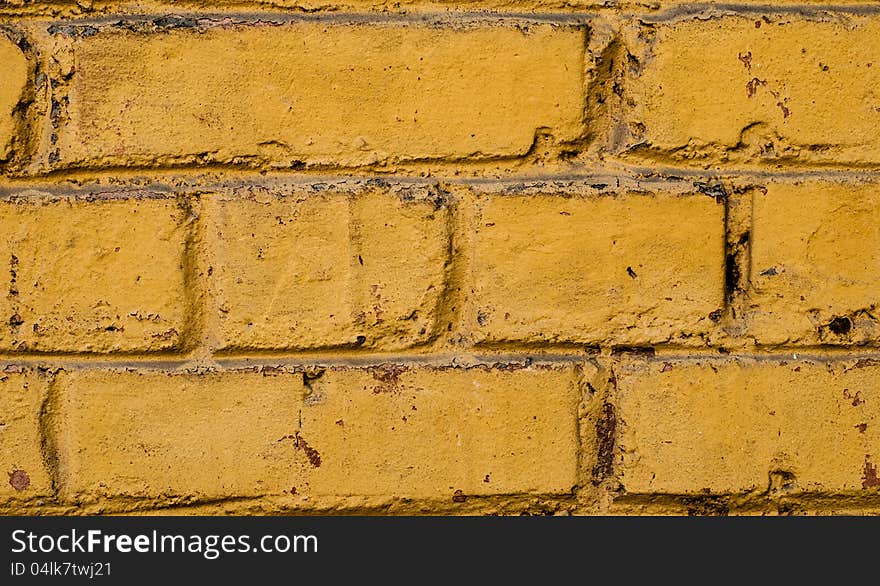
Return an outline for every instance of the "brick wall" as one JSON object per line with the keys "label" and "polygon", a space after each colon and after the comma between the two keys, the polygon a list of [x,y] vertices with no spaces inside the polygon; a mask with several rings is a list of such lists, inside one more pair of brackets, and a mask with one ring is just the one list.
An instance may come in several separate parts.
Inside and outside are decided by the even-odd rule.
{"label": "brick wall", "polygon": [[880,296],[880,14],[870,5],[777,2],[777,6],[560,2],[537,0],[402,2],[121,2],[0,2],[0,262],[6,265],[0,309],[0,512],[8,514],[192,513],[587,514],[786,514],[880,512]]}

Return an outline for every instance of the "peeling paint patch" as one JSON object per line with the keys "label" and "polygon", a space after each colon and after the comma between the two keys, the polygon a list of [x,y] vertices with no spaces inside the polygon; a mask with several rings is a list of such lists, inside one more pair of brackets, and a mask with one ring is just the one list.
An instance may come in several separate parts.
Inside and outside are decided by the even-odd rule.
{"label": "peeling paint patch", "polygon": [[878,476],[878,470],[876,465],[872,463],[869,455],[866,455],[863,471],[862,484],[862,489],[868,489],[880,487],[880,476]]}
{"label": "peeling paint patch", "polygon": [[321,466],[322,460],[320,453],[314,448],[309,445],[298,431],[295,435],[295,443],[296,447],[304,452],[310,463],[313,467],[317,468]]}
{"label": "peeling paint patch", "polygon": [[17,491],[22,491],[30,486],[30,477],[24,470],[16,469],[9,473],[8,472],[9,480],[9,484]]}

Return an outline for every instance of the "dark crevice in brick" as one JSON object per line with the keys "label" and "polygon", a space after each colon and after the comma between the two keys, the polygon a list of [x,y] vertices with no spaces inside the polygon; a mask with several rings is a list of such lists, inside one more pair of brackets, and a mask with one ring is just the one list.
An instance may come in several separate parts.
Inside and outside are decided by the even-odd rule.
{"label": "dark crevice in brick", "polygon": [[621,345],[619,346],[612,346],[611,352],[613,356],[628,355],[634,355],[648,357],[654,356],[656,352],[655,348],[651,347],[633,346],[625,346]]}
{"label": "dark crevice in brick", "polygon": [[724,295],[725,307],[729,313],[730,318],[736,319],[738,306],[742,301],[750,280],[751,230],[751,213],[750,194],[748,190],[737,190],[731,191],[719,185],[714,187],[715,191],[710,192],[714,196],[723,192],[721,196],[725,206],[724,213],[725,244],[724,257]]}
{"label": "dark crevice in brick", "polygon": [[325,374],[326,370],[324,369],[318,369],[314,370],[304,370],[302,373],[302,379],[304,387],[310,392],[314,392],[313,382],[318,380]]}
{"label": "dark crevice in brick", "polygon": [[[592,483],[597,486],[607,479],[613,477],[617,427],[617,415],[615,407],[610,398],[606,396],[601,408],[596,424],[597,450],[597,459],[592,471]],[[614,390],[616,395],[617,383],[616,376],[612,369],[608,381],[609,387]]]}
{"label": "dark crevice in brick", "polygon": [[729,497],[723,496],[713,496],[707,495],[705,496],[683,497],[681,500],[686,507],[688,516],[728,516],[730,512],[730,508]]}
{"label": "dark crevice in brick", "polygon": [[727,196],[727,192],[723,184],[717,183],[710,183],[695,181],[693,184],[695,189],[700,193],[714,198],[717,203],[722,204],[726,202]]}

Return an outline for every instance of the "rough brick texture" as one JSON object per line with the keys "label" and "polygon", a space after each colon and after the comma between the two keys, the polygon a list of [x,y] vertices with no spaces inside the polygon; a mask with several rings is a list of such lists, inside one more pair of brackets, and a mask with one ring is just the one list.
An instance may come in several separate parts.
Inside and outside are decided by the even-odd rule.
{"label": "rough brick texture", "polygon": [[849,17],[844,21],[819,21],[786,16],[749,15],[679,22],[631,33],[640,37],[644,62],[630,80],[632,110],[629,121],[632,154],[663,156],[688,164],[784,162],[789,165],[825,163],[880,163],[880,140],[873,130],[880,121],[880,97],[874,92],[880,78],[880,20],[876,17]]}
{"label": "rough brick texture", "polygon": [[8,505],[12,501],[33,497],[46,497],[52,495],[52,485],[44,456],[44,446],[41,413],[47,397],[49,378],[32,370],[28,371],[8,365],[0,374],[0,465],[4,474],[0,486],[0,503]]}
{"label": "rough brick texture", "polygon": [[627,493],[705,494],[710,493],[785,491],[848,492],[870,488],[876,481],[874,474],[880,437],[880,410],[877,399],[877,361],[831,361],[801,360],[659,361],[625,364],[616,370],[620,426],[620,483]]}
{"label": "rough brick texture", "polygon": [[873,183],[850,185],[835,183],[809,181],[792,185],[769,185],[752,193],[753,225],[751,285],[747,317],[754,337],[762,343],[777,344],[788,342],[849,344],[869,342],[880,334],[874,312],[880,280],[880,233],[877,228],[880,217],[880,202],[877,185]]}
{"label": "rough brick texture", "polygon": [[27,81],[28,67],[27,59],[21,50],[8,39],[0,35],[0,61],[3,65],[3,75],[0,81],[0,166],[12,156],[16,140],[16,124],[18,117],[16,113],[19,104],[23,98]]}
{"label": "rough brick texture", "polygon": [[601,193],[586,197],[559,197],[552,194],[523,196],[497,195],[477,197],[473,235],[472,288],[471,304],[464,319],[479,340],[502,341],[644,344],[690,337],[708,330],[713,325],[709,315],[724,306],[724,207],[703,194],[633,193]]}
{"label": "rough brick texture", "polygon": [[528,32],[507,26],[461,30],[392,26],[340,26],[321,24],[293,24],[280,26],[219,27],[204,31],[175,30],[155,35],[110,30],[73,41],[73,58],[77,66],[70,85],[69,121],[62,127],[58,144],[60,164],[71,166],[128,163],[148,165],[202,161],[287,166],[305,164],[355,166],[384,161],[439,158],[491,158],[521,155],[530,149],[538,129],[547,128],[560,141],[577,139],[583,132],[583,32],[575,28],[532,27]]}
{"label": "rough brick texture", "polygon": [[2,304],[4,322],[9,325],[0,332],[0,343],[5,350],[90,352],[151,351],[175,348],[180,343],[185,310],[184,262],[185,212],[175,199],[136,194],[126,199],[42,198],[34,193],[0,202],[1,257],[8,263],[9,287]]}
{"label": "rough brick texture", "polygon": [[[332,496],[350,501],[385,501],[402,497],[447,500],[458,494],[466,496],[518,493],[568,493],[577,484],[576,387],[572,367],[509,370],[413,368],[384,364],[365,369],[337,369],[313,372],[285,372],[281,369],[196,375],[140,372],[96,372],[63,374],[58,383],[61,396],[56,413],[61,422],[58,443],[62,457],[66,499],[86,500],[104,496],[213,498],[276,495],[311,508]],[[105,417],[108,407],[118,416]]]}
{"label": "rough brick texture", "polygon": [[347,193],[333,192],[307,195],[271,193],[223,195],[209,199],[204,208],[209,225],[207,237],[222,347],[275,349],[344,346],[375,347],[404,347],[428,340],[434,331],[437,303],[444,286],[448,244],[446,209],[429,200],[407,201],[386,192]]}
{"label": "rough brick texture", "polygon": [[880,370],[880,137],[880,14],[866,2],[752,2],[492,0],[406,0],[394,4],[357,0],[72,2],[14,0],[0,3],[0,302],[0,514],[880,514]]}

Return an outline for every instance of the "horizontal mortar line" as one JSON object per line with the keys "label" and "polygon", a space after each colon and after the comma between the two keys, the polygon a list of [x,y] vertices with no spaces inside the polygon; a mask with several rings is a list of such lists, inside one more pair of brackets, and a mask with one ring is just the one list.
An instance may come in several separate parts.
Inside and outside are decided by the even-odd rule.
{"label": "horizontal mortar line", "polygon": [[46,15],[23,16],[19,17],[33,23],[62,24],[74,27],[115,25],[122,23],[150,23],[164,16],[176,17],[197,22],[191,25],[164,27],[176,30],[191,28],[233,25],[264,24],[282,24],[302,22],[313,22],[339,24],[474,24],[498,22],[523,23],[540,23],[570,25],[587,24],[606,10],[602,8],[578,10],[569,12],[538,11],[534,12],[474,10],[392,12],[364,11],[333,11],[293,12],[288,9],[267,7],[265,11],[202,12],[190,10],[176,10],[169,4],[168,10],[153,12],[110,12],[95,16],[50,17]]}
{"label": "horizontal mortar line", "polygon": [[685,347],[671,348],[653,347],[651,352],[621,352],[610,354],[593,355],[592,359],[604,359],[634,361],[657,362],[669,361],[682,362],[712,361],[716,362],[753,360],[757,362],[793,361],[838,362],[864,360],[877,360],[880,365],[880,348],[874,347],[849,348],[845,347],[814,345],[814,346],[782,347],[755,347],[751,346],[747,349],[730,349],[725,352],[704,348],[689,348]]}
{"label": "horizontal mortar line", "polygon": [[730,506],[730,511],[747,510],[780,504],[796,504],[808,510],[812,508],[822,508],[830,506],[857,506],[880,507],[880,493],[867,493],[855,490],[840,492],[798,490],[784,493],[772,494],[765,491],[759,492],[714,492],[710,494],[702,493],[626,493],[616,496],[613,501],[615,504],[659,507],[668,506],[682,506],[691,503],[723,501]]}
{"label": "horizontal mortar line", "polygon": [[650,164],[650,161],[634,162],[623,160],[607,159],[607,168],[622,174],[645,178],[663,178],[669,180],[683,180],[691,178],[727,178],[764,179],[773,181],[802,180],[825,176],[844,179],[875,179],[880,176],[880,162],[866,166],[796,166],[783,169],[774,168],[719,166],[711,168],[698,168],[665,164]]}
{"label": "horizontal mortar line", "polygon": [[181,192],[166,184],[158,183],[148,187],[122,186],[116,187],[90,186],[76,186],[56,185],[15,187],[8,185],[0,185],[0,200],[15,200],[28,197],[26,192],[36,192],[36,195],[45,195],[62,197],[67,196],[81,196],[96,200],[123,199],[127,198],[136,199],[161,199],[180,195]]}
{"label": "horizontal mortar line", "polygon": [[212,358],[181,356],[178,360],[167,357],[91,355],[0,355],[0,369],[11,366],[71,369],[145,369],[180,371],[236,370],[267,367],[368,367],[386,364],[466,368],[499,365],[539,366],[602,361],[628,361],[661,362],[669,359],[677,362],[753,360],[759,362],[782,361],[854,361],[867,359],[880,361],[880,348],[813,346],[762,349],[751,347],[745,352],[732,350],[726,354],[710,348],[659,347],[613,352],[608,348],[601,352],[590,349],[579,352],[553,352],[552,346],[545,350],[508,350],[501,352],[482,351],[478,348],[470,352],[342,354],[332,352],[266,355],[265,354],[216,356]]}
{"label": "horizontal mortar line", "polygon": [[126,11],[122,2],[94,11],[97,15],[53,15],[49,10],[37,11],[32,7],[11,7],[0,11],[0,15],[5,19],[70,23],[81,26],[112,24],[124,19],[130,22],[148,22],[165,15],[220,22],[238,18],[242,23],[276,22],[281,23],[307,21],[339,23],[451,23],[505,21],[542,22],[565,24],[584,24],[599,16],[614,15],[626,20],[641,20],[645,22],[662,22],[702,15],[707,16],[733,14],[791,14],[810,17],[831,13],[870,15],[880,13],[880,6],[865,0],[843,4],[836,3],[779,5],[774,4],[683,2],[663,8],[654,8],[649,2],[629,2],[616,6],[606,6],[599,2],[567,10],[536,7],[531,11],[504,8],[474,9],[462,5],[447,11],[421,10],[418,3],[403,8],[398,12],[381,11],[351,7],[343,11],[325,8],[310,10],[247,2],[238,4],[250,8],[243,10],[233,8],[225,12],[202,12],[189,8],[180,9],[171,4],[155,6],[155,11]]}
{"label": "horizontal mortar line", "polygon": [[[336,185],[352,184],[363,188],[367,182],[378,180],[388,185],[434,186],[440,184],[448,185],[503,187],[532,184],[536,187],[542,187],[549,183],[560,182],[591,184],[606,184],[609,192],[616,189],[616,180],[660,186],[680,184],[687,181],[708,180],[722,180],[805,181],[825,178],[840,181],[880,181],[880,163],[877,170],[821,169],[789,171],[776,171],[747,169],[699,170],[670,167],[650,167],[623,164],[616,168],[597,168],[586,171],[536,175],[527,174],[498,176],[462,177],[451,175],[434,175],[427,177],[364,172],[357,174],[321,174],[240,172],[230,169],[228,174],[236,177],[207,178],[199,175],[197,167],[185,175],[177,173],[134,175],[114,185],[104,185],[87,181],[71,184],[63,177],[52,179],[44,177],[12,178],[0,178],[0,198],[21,196],[21,191],[28,190],[62,194],[71,193],[105,194],[130,193],[135,194],[208,192],[212,190],[274,185],[307,186],[325,183]],[[97,182],[102,178],[96,174],[92,181]]]}
{"label": "horizontal mortar line", "polygon": [[329,364],[352,365],[372,365],[393,362],[431,365],[436,364],[458,366],[467,366],[473,364],[504,363],[522,363],[526,361],[537,363],[568,362],[588,360],[594,355],[583,351],[548,348],[546,353],[538,353],[528,350],[516,350],[508,349],[497,351],[472,348],[459,351],[448,351],[402,352],[398,353],[381,351],[368,354],[350,350],[344,353],[331,350],[323,352],[305,352],[294,354],[288,352],[240,353],[227,352],[215,354],[212,360],[219,364],[230,364],[246,366],[258,363],[262,365],[276,364],[280,361],[325,362]]}
{"label": "horizontal mortar line", "polygon": [[472,177],[438,176],[425,177],[366,173],[355,175],[297,175],[281,173],[262,174],[258,173],[246,174],[233,178],[206,178],[195,175],[186,176],[174,175],[153,175],[154,182],[146,185],[140,182],[151,177],[131,177],[131,184],[103,185],[85,182],[70,184],[61,179],[54,181],[38,178],[19,179],[0,181],[0,198],[19,197],[24,190],[60,194],[81,193],[90,195],[158,192],[175,193],[209,192],[213,190],[243,188],[255,186],[301,186],[305,187],[323,184],[343,187],[347,184],[360,188],[380,185],[430,187],[440,184],[452,186],[521,186],[528,183],[538,186],[551,182],[563,182],[604,184],[613,189],[618,180],[630,182],[649,182],[659,184],[681,183],[680,181],[651,178],[645,179],[638,176],[618,173],[610,174],[605,169],[587,173],[544,175],[536,176],[530,175],[503,177]]}
{"label": "horizontal mortar line", "polygon": [[636,12],[632,13],[647,23],[673,21],[679,19],[701,15],[712,16],[767,14],[788,14],[811,17],[819,16],[829,13],[864,15],[880,14],[880,6],[875,2],[866,2],[847,4],[788,4],[782,5],[769,3],[753,4],[718,2],[713,4],[704,2],[690,3],[685,2],[642,14]]}
{"label": "horizontal mortar line", "polygon": [[[731,346],[720,344],[713,346],[692,346],[684,344],[628,345],[593,345],[585,344],[508,345],[488,346],[475,345],[459,351],[429,350],[422,352],[375,352],[368,354],[354,350],[345,351],[344,359],[377,361],[401,359],[415,361],[431,358],[449,359],[471,357],[481,360],[500,360],[521,361],[527,358],[535,360],[581,360],[602,357],[672,357],[683,355],[697,359],[712,358],[770,358],[798,356],[851,356],[855,358],[880,357],[880,345],[843,345],[821,344],[787,345],[780,344]],[[291,358],[308,360],[340,356],[340,351],[329,350],[325,352],[283,352],[214,353],[214,359],[219,362],[227,360],[274,360]]]}
{"label": "horizontal mortar line", "polygon": [[358,356],[333,353],[305,353],[301,354],[238,356],[169,359],[165,357],[152,359],[146,355],[135,359],[127,357],[116,359],[105,355],[53,356],[0,356],[0,365],[31,367],[43,366],[76,369],[124,368],[144,369],[183,370],[240,369],[281,366],[295,367],[300,366],[315,366],[368,367],[391,363],[419,366],[450,366],[457,367],[486,366],[494,364],[524,364],[528,362],[536,365],[581,362],[592,358],[585,354],[574,354],[548,353],[539,355],[503,353],[370,354]]}
{"label": "horizontal mortar line", "polygon": [[[262,175],[272,173],[307,177],[331,174],[340,175],[356,175],[369,174],[378,177],[401,174],[412,177],[423,177],[425,172],[432,169],[451,170],[455,173],[467,172],[480,173],[495,165],[494,172],[507,173],[528,161],[527,155],[513,153],[509,154],[483,155],[478,152],[465,155],[441,155],[415,156],[398,154],[380,162],[349,165],[333,163],[309,163],[304,169],[291,166],[275,166],[272,160],[263,161],[259,164],[244,162],[216,161],[198,162],[199,152],[180,155],[159,154],[147,155],[153,159],[128,164],[103,161],[94,161],[47,169],[34,169],[41,161],[32,157],[24,162],[30,165],[28,169],[9,177],[13,179],[71,180],[78,181],[101,178],[117,180],[118,176],[147,178],[159,175],[174,176],[250,174]],[[308,160],[308,155],[301,153],[296,155]],[[256,155],[239,155],[245,159]]]}
{"label": "horizontal mortar line", "polygon": [[796,168],[792,170],[782,170],[747,168],[716,168],[712,170],[670,166],[665,165],[649,166],[623,162],[619,162],[620,168],[626,170],[634,176],[651,178],[657,176],[669,179],[674,177],[685,178],[729,179],[742,178],[774,181],[783,180],[792,181],[814,179],[818,177],[829,177],[847,179],[877,180],[880,176],[880,163],[864,168],[821,167],[805,168]]}
{"label": "horizontal mortar line", "polygon": [[[490,506],[518,505],[537,498],[547,502],[566,504],[575,502],[577,497],[571,494],[522,492],[481,495],[468,495],[468,505],[448,503],[448,499],[439,497],[399,497],[383,503],[363,504],[348,504],[343,501],[348,497],[339,497],[343,502],[328,500],[335,497],[324,497],[315,503],[288,500],[276,495],[238,496],[198,499],[175,503],[173,496],[167,503],[154,498],[111,500],[90,503],[76,504],[72,502],[58,501],[48,505],[52,510],[72,514],[70,510],[74,505],[87,516],[96,508],[106,512],[108,507],[113,510],[103,514],[118,515],[139,514],[152,511],[194,510],[229,505],[233,507],[256,506],[269,511],[284,511],[314,515],[340,514],[346,511],[361,511],[365,514],[384,514],[388,510],[399,511],[414,510],[424,506],[441,507],[445,510],[465,512],[469,509]],[[804,511],[817,510],[830,507],[848,508],[865,507],[880,507],[880,494],[857,491],[834,492],[801,490],[792,492],[773,494],[766,492],[686,493],[625,493],[614,497],[612,505],[676,508],[693,504],[717,502],[724,503],[733,513],[760,510],[781,505],[796,505]],[[40,506],[33,503],[18,503],[21,510]]]}
{"label": "horizontal mortar line", "polygon": [[847,346],[824,344],[786,345],[759,345],[727,346],[720,343],[712,347],[669,344],[649,346],[626,346],[607,348],[598,354],[591,354],[590,357],[640,359],[651,361],[673,360],[729,360],[733,359],[778,360],[803,360],[880,359],[880,345]]}
{"label": "horizontal mortar line", "polygon": [[[5,182],[52,182],[67,181],[79,183],[111,178],[114,185],[126,180],[146,180],[157,177],[173,177],[182,180],[207,176],[261,176],[272,175],[301,178],[329,176],[346,177],[368,176],[377,178],[404,177],[415,179],[440,179],[539,176],[516,171],[531,162],[527,155],[519,154],[480,155],[418,156],[399,155],[374,164],[349,165],[332,163],[309,163],[304,169],[290,166],[274,166],[272,161],[263,161],[261,165],[229,161],[192,162],[196,154],[176,156],[157,154],[153,158],[164,162],[141,162],[128,164],[95,162],[52,169],[34,169],[39,161],[29,159],[30,169],[0,177]],[[620,165],[617,160],[610,158],[607,168],[601,160],[589,159],[570,167],[574,170],[563,173],[544,173],[544,176],[569,174],[582,175],[591,173],[598,169],[613,169]],[[167,161],[168,157],[184,161]],[[307,155],[301,153],[303,159],[309,159]]]}
{"label": "horizontal mortar line", "polygon": [[328,185],[332,187],[351,185],[357,187],[398,186],[432,187],[442,184],[451,186],[460,185],[481,185],[521,186],[525,184],[541,185],[550,182],[568,182],[602,184],[612,187],[618,181],[666,184],[671,182],[658,178],[643,179],[637,176],[618,173],[612,175],[606,169],[588,173],[489,178],[476,178],[446,177],[390,176],[386,174],[332,175],[296,175],[281,173],[230,174],[238,177],[207,178],[196,175],[154,175],[155,182],[146,185],[141,182],[150,177],[131,177],[131,182],[111,185],[82,182],[71,184],[65,179],[50,181],[40,178],[19,179],[0,181],[0,198],[20,197],[25,190],[48,193],[67,194],[76,193],[101,195],[151,193],[190,193],[209,192],[213,190],[271,186],[303,186]]}
{"label": "horizontal mortar line", "polygon": [[117,512],[112,514],[124,514],[128,512],[141,512],[152,509],[177,508],[200,506],[213,506],[227,504],[247,503],[258,499],[267,498],[263,496],[231,496],[193,500],[186,497],[177,497],[182,502],[173,502],[175,497],[169,497],[169,503],[162,503],[159,498],[140,498],[125,496],[103,499],[96,502],[84,502],[67,500],[63,497],[51,499],[51,506],[62,510],[74,507],[79,510],[100,508],[117,507]]}
{"label": "horizontal mortar line", "polygon": [[257,506],[269,511],[286,511],[293,514],[303,514],[319,516],[345,514],[383,515],[390,511],[412,511],[415,515],[418,508],[429,506],[447,511],[460,511],[466,513],[469,509],[508,505],[519,506],[535,499],[556,504],[572,504],[577,500],[575,495],[567,493],[519,492],[520,493],[467,494],[467,504],[450,502],[447,496],[391,497],[389,501],[370,504],[345,503],[347,498],[374,498],[381,495],[356,495],[326,496],[316,497],[318,502],[304,502],[296,500],[289,500],[277,495],[237,496],[210,498],[177,503],[173,502],[164,503],[152,498],[136,499],[128,498],[120,504],[114,503],[115,497],[92,503],[69,503],[59,502],[52,505],[57,509],[62,510],[76,505],[88,515],[92,514],[90,510],[118,507],[118,509],[106,514],[115,515],[140,514],[144,512],[209,508],[230,505],[234,507]]}
{"label": "horizontal mortar line", "polygon": [[804,346],[783,346],[749,347],[745,349],[728,348],[724,353],[703,348],[673,347],[653,347],[654,353],[628,352],[620,352],[611,356],[654,361],[673,359],[678,361],[695,360],[748,360],[753,359],[759,361],[792,360],[800,361],[804,360],[831,361],[869,359],[880,360],[880,347],[852,347],[817,345],[806,345]]}

